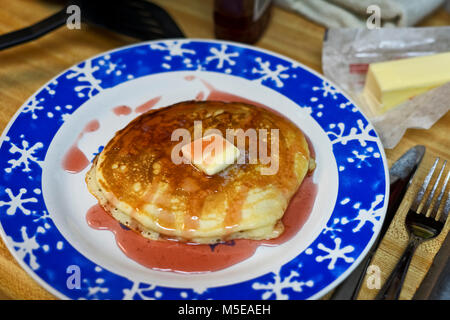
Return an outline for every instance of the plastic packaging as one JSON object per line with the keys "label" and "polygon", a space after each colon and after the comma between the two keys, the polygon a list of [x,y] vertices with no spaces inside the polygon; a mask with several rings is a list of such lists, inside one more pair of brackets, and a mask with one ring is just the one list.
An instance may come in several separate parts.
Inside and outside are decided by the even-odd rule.
{"label": "plastic packaging", "polygon": [[324,41],[322,56],[322,67],[324,75],[347,93],[371,121],[379,134],[385,148],[393,148],[400,140],[407,128],[419,128],[428,129],[450,109],[450,103],[448,98],[442,99],[441,95],[448,95],[448,85],[437,88],[403,103],[382,115],[376,117],[360,96],[364,86],[369,63],[447,52],[450,52],[450,27],[425,27],[423,28],[403,28],[359,29],[339,28],[327,30]]}

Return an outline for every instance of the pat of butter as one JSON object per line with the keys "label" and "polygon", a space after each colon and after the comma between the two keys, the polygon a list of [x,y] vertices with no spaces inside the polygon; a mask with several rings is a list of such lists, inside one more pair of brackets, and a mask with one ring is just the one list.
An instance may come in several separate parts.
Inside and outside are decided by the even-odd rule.
{"label": "pat of butter", "polygon": [[232,143],[217,134],[212,134],[195,140],[189,144],[184,145],[181,149],[183,156],[191,162],[195,166],[206,174],[209,175],[213,175],[223,170],[232,164],[238,159],[240,152]]}
{"label": "pat of butter", "polygon": [[450,80],[450,52],[437,54],[370,64],[363,93],[363,97],[375,115],[379,115],[417,95],[444,84]]}

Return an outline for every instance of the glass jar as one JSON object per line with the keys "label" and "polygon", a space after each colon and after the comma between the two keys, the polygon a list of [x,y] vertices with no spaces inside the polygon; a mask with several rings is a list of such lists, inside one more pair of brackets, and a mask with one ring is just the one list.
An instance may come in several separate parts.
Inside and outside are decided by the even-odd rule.
{"label": "glass jar", "polygon": [[272,4],[272,0],[215,0],[214,5],[214,12],[215,34],[216,38],[220,39],[229,40],[253,44],[259,39],[266,28],[270,19],[270,15]]}

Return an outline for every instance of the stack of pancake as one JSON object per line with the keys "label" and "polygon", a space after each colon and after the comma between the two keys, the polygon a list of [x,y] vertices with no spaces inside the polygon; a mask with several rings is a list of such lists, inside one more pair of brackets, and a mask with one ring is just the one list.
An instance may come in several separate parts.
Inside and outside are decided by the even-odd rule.
{"label": "stack of pancake", "polygon": [[[296,192],[313,163],[305,137],[299,128],[282,116],[265,108],[236,102],[228,103],[213,101],[188,101],[142,114],[117,133],[114,137],[96,157],[86,177],[88,188],[105,210],[121,223],[151,239],[169,239],[199,243],[213,243],[239,238],[259,240],[277,238],[283,231],[282,218],[291,198]],[[271,129],[279,129],[279,147],[277,156],[278,170],[273,175],[261,174],[261,169],[271,165],[267,163],[243,161],[232,164],[217,174],[207,175],[189,163],[173,163],[172,150],[180,143],[171,139],[174,130],[184,128],[194,136],[194,121],[201,121],[204,130],[217,128],[225,138],[227,129],[257,130],[266,129],[269,134]],[[242,155],[248,155],[248,150],[240,150]]]}

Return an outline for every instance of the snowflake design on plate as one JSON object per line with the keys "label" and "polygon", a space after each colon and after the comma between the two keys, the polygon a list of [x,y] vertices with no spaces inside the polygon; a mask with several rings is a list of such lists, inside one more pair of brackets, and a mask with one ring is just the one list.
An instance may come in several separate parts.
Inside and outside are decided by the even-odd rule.
{"label": "snowflake design on plate", "polygon": [[[42,223],[45,229],[50,229],[51,227],[52,226],[48,223],[51,221],[51,217],[49,213],[48,212],[44,210],[44,211],[37,213],[39,212],[34,212],[32,213],[34,218],[33,221],[33,222],[38,223]],[[61,243],[61,241],[58,242]]]}
{"label": "snowflake design on plate", "polygon": [[30,113],[33,120],[38,119],[36,112],[40,110],[43,110],[44,108],[41,104],[43,103],[45,99],[44,98],[40,98],[38,99],[35,97],[34,96],[22,110],[22,113]]}
{"label": "snowflake design on plate", "polygon": [[165,56],[165,58],[169,57],[178,56],[182,57],[186,54],[191,54],[189,55],[195,54],[195,50],[183,48],[183,44],[184,45],[190,42],[189,41],[177,40],[173,40],[175,41],[168,40],[170,41],[166,41],[159,43],[154,43],[150,44],[150,48],[153,49],[164,51],[168,51],[168,55]]}
{"label": "snowflake design on plate", "polygon": [[341,226],[346,224],[350,221],[345,217],[341,217],[343,218],[336,218],[331,221],[327,226],[325,226],[322,232],[324,233],[322,234],[326,234],[330,233],[331,240],[332,239],[334,239],[339,233],[343,232],[343,228],[339,227],[341,224]]}
{"label": "snowflake design on plate", "polygon": [[6,188],[5,191],[9,198],[9,200],[7,201],[0,200],[0,207],[7,206],[6,215],[15,215],[18,209],[25,215],[29,215],[32,211],[24,207],[24,204],[29,203],[35,203],[38,201],[35,197],[23,198],[23,195],[27,193],[27,188],[21,188],[16,196],[15,196],[10,188]]}
{"label": "snowflake design on plate", "polygon": [[357,209],[357,216],[351,221],[359,221],[356,227],[351,230],[354,232],[360,231],[363,226],[368,222],[372,224],[373,229],[378,226],[383,213],[382,207],[380,205],[384,199],[384,195],[380,194],[375,197],[375,200],[371,203],[370,208],[366,209],[361,209],[361,203],[358,202],[353,205],[353,209]]}
{"label": "snowflake design on plate", "polygon": [[354,251],[354,246],[350,245],[343,247],[341,247],[342,239],[337,237],[333,239],[335,246],[330,248],[326,247],[323,243],[319,243],[317,247],[320,250],[326,252],[326,255],[316,256],[316,261],[320,263],[326,260],[330,260],[327,267],[329,270],[333,270],[338,260],[341,259],[346,263],[350,263],[354,261],[354,257],[349,257],[346,255]]}
{"label": "snowflake design on plate", "polygon": [[129,288],[123,289],[123,295],[124,293],[123,299],[126,300],[132,300],[136,298],[137,297],[142,300],[154,300],[161,299],[163,295],[162,291],[158,291],[156,285],[152,284],[143,284],[139,282],[133,282],[131,288]]}
{"label": "snowflake design on plate", "polygon": [[265,283],[255,282],[251,285],[254,290],[260,290],[264,291],[261,297],[264,301],[274,296],[275,299],[280,300],[285,300],[289,299],[289,295],[283,292],[283,290],[288,289],[292,290],[295,292],[302,292],[305,287],[313,287],[314,282],[310,280],[306,281],[302,281],[294,280],[293,279],[297,278],[301,275],[297,271],[291,270],[289,275],[284,277],[281,276],[281,267],[277,272],[273,274],[272,282]]}
{"label": "snowflake design on plate", "polygon": [[341,103],[339,106],[339,108],[344,109],[348,109],[346,108],[351,107],[350,111],[351,110],[353,112],[358,112],[358,108],[350,101],[348,101]]}
{"label": "snowflake design on plate", "polygon": [[40,265],[36,256],[34,252],[35,250],[46,249],[36,241],[37,235],[45,233],[45,229],[41,227],[37,228],[35,233],[30,237],[28,234],[26,226],[22,226],[20,230],[22,239],[15,242],[10,236],[8,239],[15,251],[18,256],[23,260],[27,258],[29,261],[28,263],[32,270],[36,270],[40,268]]}
{"label": "snowflake design on plate", "polygon": [[83,84],[75,86],[74,89],[78,94],[78,97],[86,97],[84,92],[88,92],[87,93],[88,98],[92,98],[94,94],[102,91],[104,89],[99,85],[102,83],[102,79],[97,79],[93,74],[101,68],[98,66],[93,66],[91,60],[87,60],[80,66],[73,67],[70,71],[66,76],[67,79],[73,79],[75,78],[78,82],[82,82]]}
{"label": "snowflake design on plate", "polygon": [[58,81],[56,80],[52,80],[54,81],[51,81],[48,85],[44,87],[44,91],[45,89],[50,95],[54,95],[56,93],[55,89],[58,84]]}
{"label": "snowflake design on plate", "polygon": [[182,58],[183,63],[188,67],[192,67],[192,61],[189,57],[185,57],[185,55],[193,55],[197,52],[191,49],[183,48],[184,45],[189,43],[189,41],[183,40],[169,40],[159,43],[154,43],[150,44],[150,48],[156,50],[163,51],[167,51],[167,54],[162,58],[166,61],[160,65],[165,69],[170,69],[173,67],[168,63],[175,57]]}
{"label": "snowflake design on plate", "polygon": [[11,147],[8,152],[14,155],[19,153],[19,157],[8,160],[10,166],[4,169],[6,173],[11,173],[15,168],[19,168],[23,167],[22,170],[24,172],[31,172],[31,164],[34,163],[40,166],[42,161],[37,158],[35,154],[39,149],[43,148],[43,144],[40,142],[35,143],[31,148],[29,142],[25,140],[21,140],[21,148],[12,142],[11,143]]}
{"label": "snowflake design on plate", "polygon": [[82,279],[82,290],[86,292],[86,295],[78,299],[83,300],[87,299],[96,300],[102,299],[109,291],[109,288],[105,286],[105,279],[101,277],[101,272],[104,270],[100,267],[96,266],[94,269],[96,276],[94,279],[88,279],[86,278]]}
{"label": "snowflake design on plate", "polygon": [[123,70],[126,69],[126,65],[122,63],[121,58],[117,61],[111,61],[111,56],[109,55],[105,55],[104,58],[99,60],[98,63],[99,66],[104,66],[106,70],[105,71],[106,74],[113,74],[117,76],[121,75]]}
{"label": "snowflake design on plate", "polygon": [[[62,297],[77,299],[226,299],[232,298],[255,299],[301,299],[316,298],[334,284],[341,276],[362,254],[379,228],[386,206],[386,186],[387,172],[381,144],[373,128],[354,105],[334,85],[291,59],[249,46],[221,41],[179,39],[148,42],[114,50],[79,63],[48,82],[22,106],[0,139],[0,162],[3,169],[0,175],[0,223],[6,245],[32,276],[39,279]],[[169,73],[174,71],[209,72],[243,78],[253,83],[275,91],[298,104],[305,116],[319,125],[329,140],[338,170],[339,192],[329,219],[316,239],[302,252],[281,266],[273,266],[271,270],[247,280],[220,286],[211,286],[205,283],[190,287],[167,287],[160,284],[157,277],[149,276],[148,281],[138,281],[112,272],[85,257],[61,234],[46,205],[42,192],[42,163],[55,134],[87,100],[125,82],[142,77]],[[83,272],[80,290],[70,290],[66,284],[66,267],[73,264],[79,265]],[[355,192],[355,183],[363,184],[369,192]]]}
{"label": "snowflake design on plate", "polygon": [[[369,141],[376,142],[378,138],[374,135],[374,131],[372,125],[368,123],[366,125],[360,118],[356,122],[358,127],[351,127],[349,131],[346,132],[346,124],[342,122],[336,123],[338,124],[332,123],[328,126],[331,130],[326,133],[332,138],[331,140],[333,144],[340,143],[346,145],[350,141],[355,140],[359,142],[362,147],[365,147]],[[335,131],[339,128],[338,132]]]}
{"label": "snowflake design on plate", "polygon": [[380,158],[381,156],[379,152],[374,152],[374,148],[372,147],[368,147],[361,152],[360,150],[354,150],[352,151],[352,155],[347,158],[347,162],[351,163],[356,165],[356,168],[362,168],[363,166],[367,166],[371,167],[372,166],[368,160],[373,157],[374,158]]}
{"label": "snowflake design on plate", "polygon": [[231,66],[233,66],[237,63],[231,58],[235,58],[239,56],[239,52],[232,52],[226,53],[228,46],[224,44],[223,44],[219,47],[222,48],[219,50],[215,47],[214,47],[210,49],[210,53],[212,53],[212,55],[205,58],[205,63],[209,63],[212,61],[217,60],[217,63],[216,68],[218,69],[222,69],[226,63]]}
{"label": "snowflake design on plate", "polygon": [[[321,91],[323,97],[327,97],[329,96],[333,98],[335,101],[338,97],[338,94],[340,94],[339,90],[334,87],[328,82],[324,80],[323,80],[321,86],[314,86],[312,87],[313,91]],[[316,98],[312,100],[315,101],[318,99]]]}
{"label": "snowflake design on plate", "polygon": [[283,80],[287,79],[290,77],[288,73],[283,73],[290,68],[279,64],[276,65],[275,69],[271,69],[271,61],[264,61],[259,56],[255,60],[259,66],[252,69],[252,73],[260,77],[253,81],[261,83],[267,80],[271,80],[275,83],[276,87],[280,88],[284,86]]}

